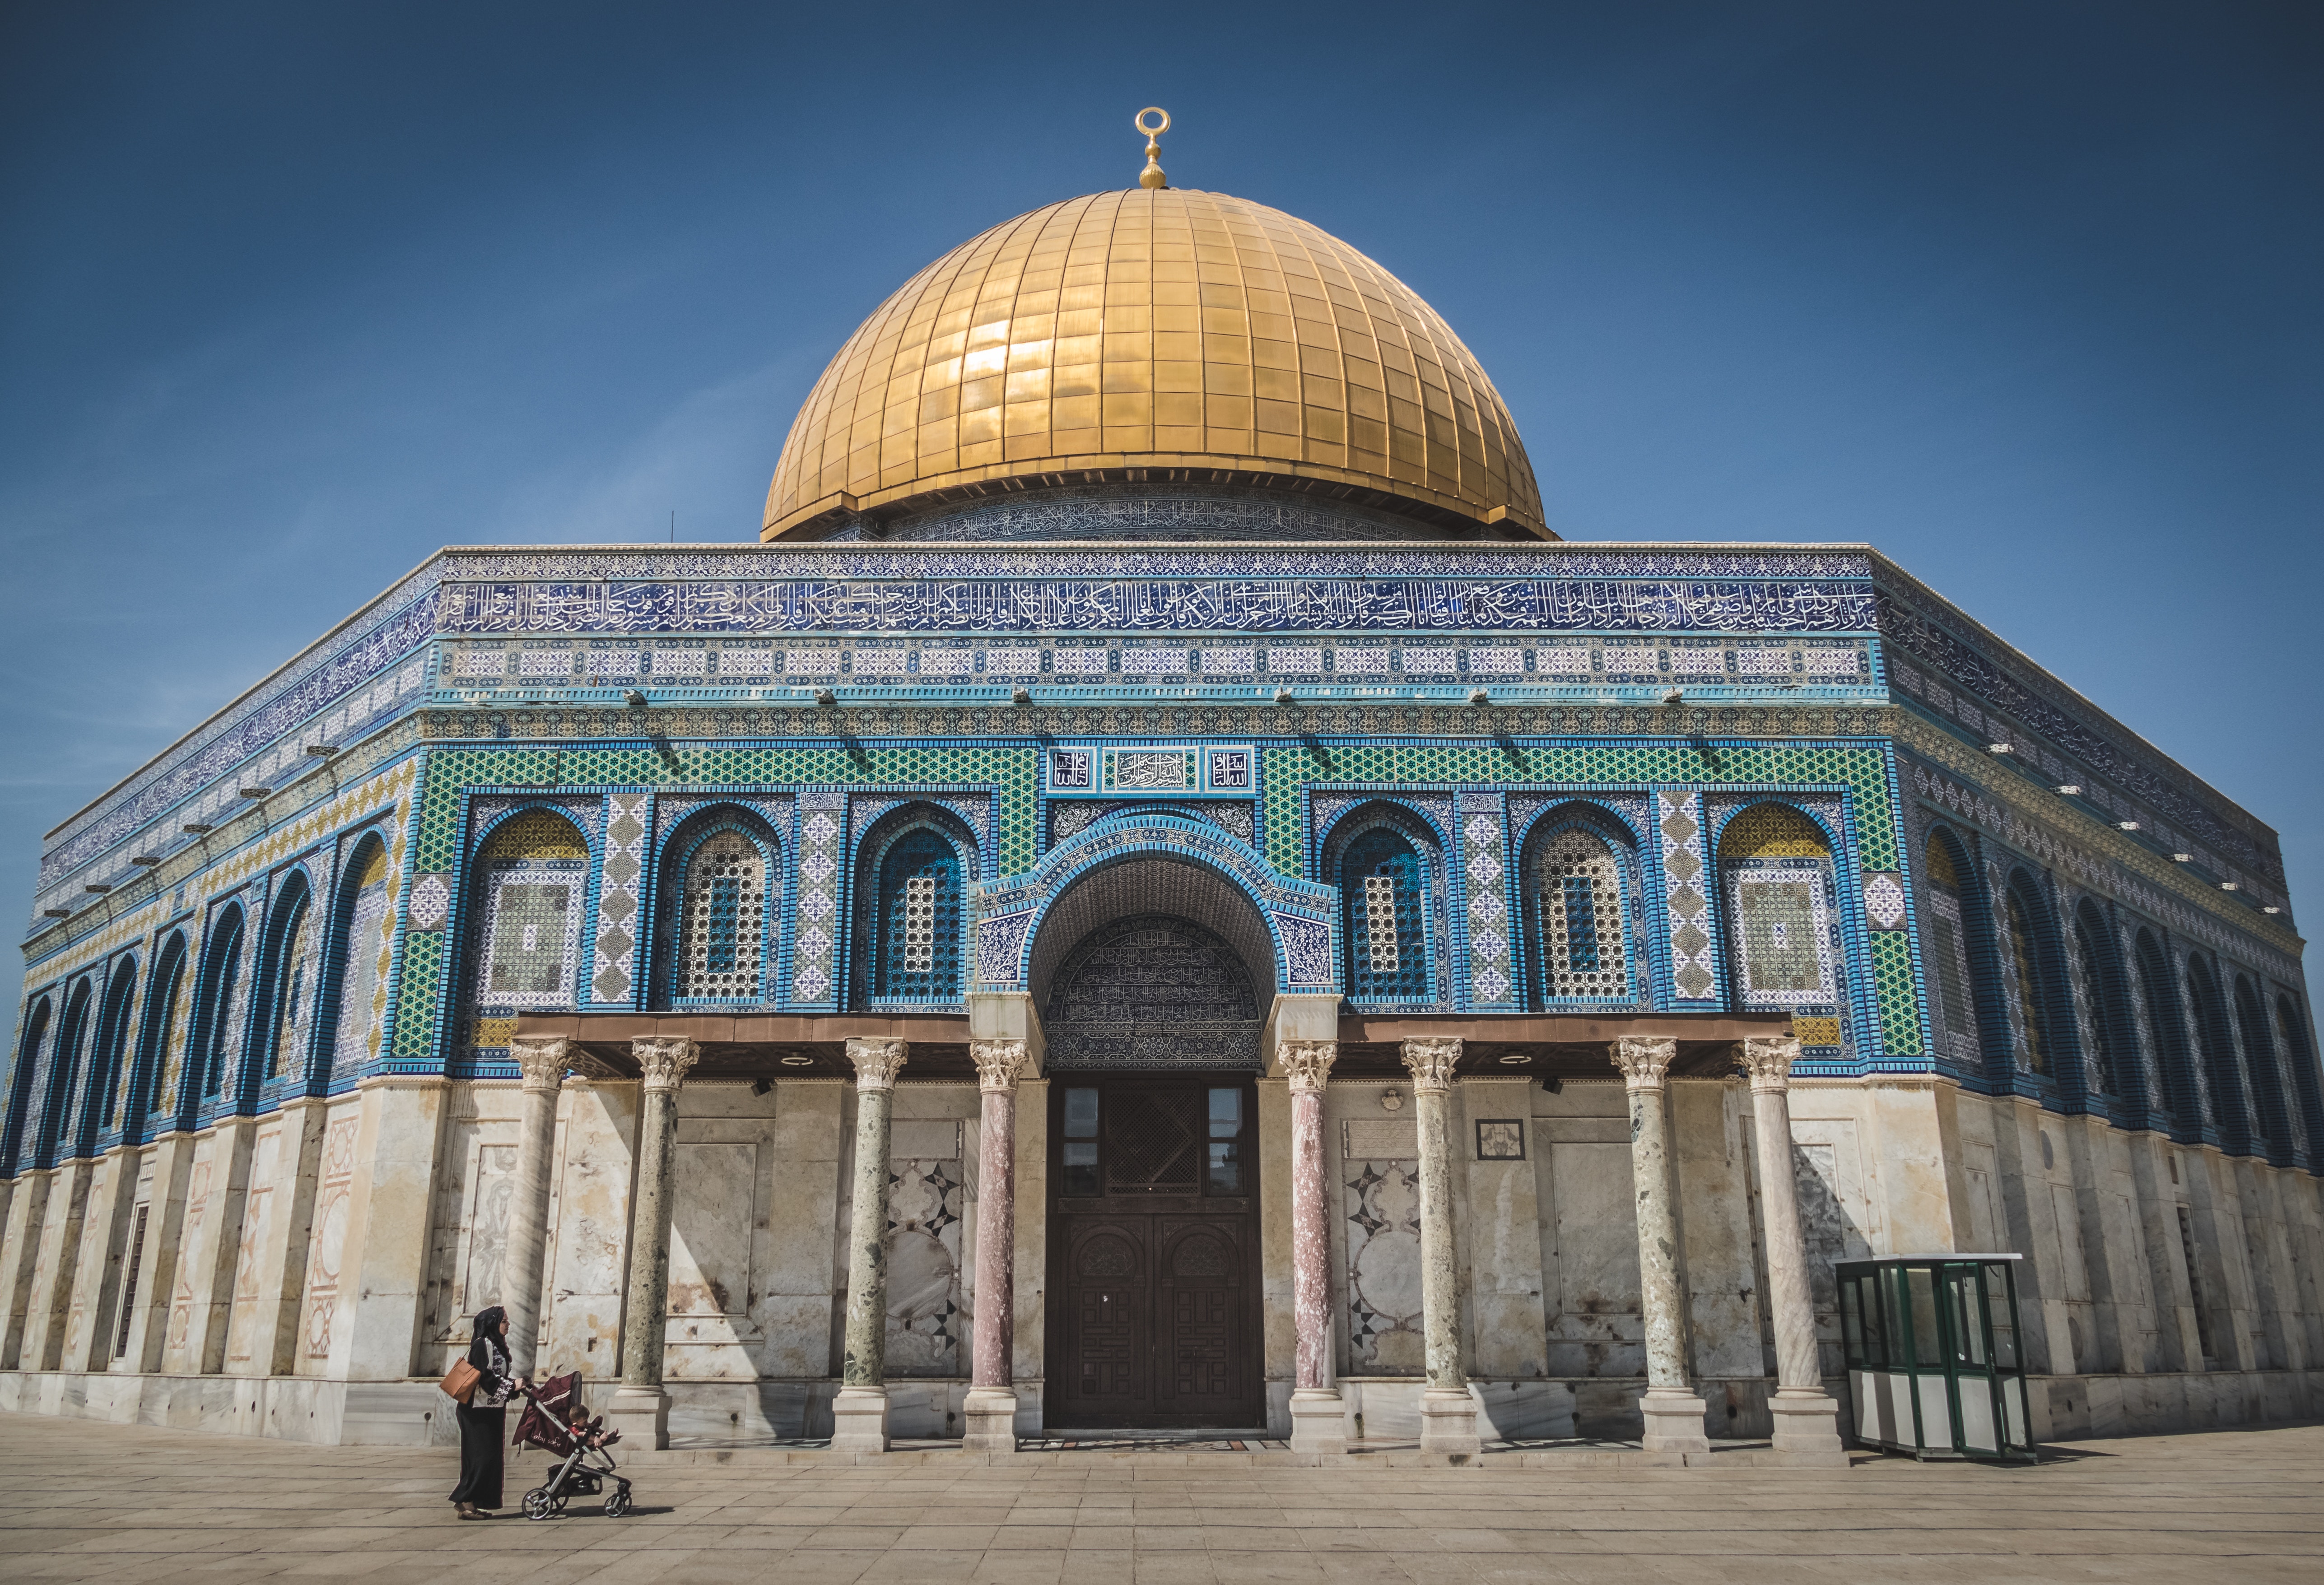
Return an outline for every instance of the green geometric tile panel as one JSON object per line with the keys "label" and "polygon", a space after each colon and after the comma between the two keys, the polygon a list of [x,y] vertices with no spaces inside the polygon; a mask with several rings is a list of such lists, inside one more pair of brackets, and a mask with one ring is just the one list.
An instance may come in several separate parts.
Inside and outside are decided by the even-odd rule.
{"label": "green geometric tile panel", "polygon": [[1870,931],[1869,949],[1874,978],[1874,990],[1881,1020],[1881,1053],[1891,1055],[1919,1055],[1924,1054],[1920,1014],[1911,961],[1909,938],[1904,931]]}

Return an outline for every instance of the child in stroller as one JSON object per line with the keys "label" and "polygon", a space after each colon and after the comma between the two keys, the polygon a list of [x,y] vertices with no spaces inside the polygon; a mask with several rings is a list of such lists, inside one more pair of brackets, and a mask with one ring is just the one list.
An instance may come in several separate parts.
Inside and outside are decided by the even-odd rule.
{"label": "child in stroller", "polygon": [[570,1497],[598,1495],[609,1475],[617,1488],[604,1497],[603,1511],[606,1517],[621,1517],[632,1509],[632,1483],[614,1473],[614,1461],[604,1450],[621,1438],[619,1431],[607,1431],[600,1419],[591,1417],[578,1398],[579,1372],[547,1378],[533,1387],[512,1439],[516,1446],[537,1448],[562,1460],[541,1486],[525,1494],[521,1507],[527,1519],[542,1520],[561,1516]]}

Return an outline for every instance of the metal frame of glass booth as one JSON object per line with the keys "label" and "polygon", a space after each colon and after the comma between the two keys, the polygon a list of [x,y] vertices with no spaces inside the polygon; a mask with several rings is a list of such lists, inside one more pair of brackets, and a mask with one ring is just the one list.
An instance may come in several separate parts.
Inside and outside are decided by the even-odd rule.
{"label": "metal frame of glass booth", "polygon": [[2034,1461],[2014,1268],[2018,1254],[1958,1254],[1899,1256],[1836,1263],[1842,1332],[1857,1437],[1864,1443],[1926,1459],[1955,1458]]}

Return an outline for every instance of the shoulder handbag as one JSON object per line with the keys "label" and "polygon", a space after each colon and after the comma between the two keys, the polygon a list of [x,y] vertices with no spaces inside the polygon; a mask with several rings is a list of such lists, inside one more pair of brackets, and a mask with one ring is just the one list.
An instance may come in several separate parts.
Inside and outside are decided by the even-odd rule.
{"label": "shoulder handbag", "polygon": [[457,1403],[465,1405],[469,1404],[482,1378],[482,1373],[466,1357],[455,1361],[439,1384],[440,1390]]}

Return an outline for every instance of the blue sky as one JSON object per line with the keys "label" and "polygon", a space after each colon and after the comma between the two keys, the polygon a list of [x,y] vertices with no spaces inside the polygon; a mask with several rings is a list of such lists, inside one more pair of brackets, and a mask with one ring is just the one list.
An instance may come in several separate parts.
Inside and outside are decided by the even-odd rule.
{"label": "blue sky", "polygon": [[2296,902],[2324,896],[2317,718],[2284,644],[2314,645],[2324,422],[2324,9],[2301,5],[1978,4],[1079,6],[105,4],[0,5],[0,598],[19,681],[0,696],[0,898],[26,908],[42,834],[444,543],[660,539],[750,540],[795,406],[847,332],[915,268],[1022,209],[1134,180],[1139,106],[1172,110],[1164,161],[1176,185],[1230,191],[1298,213],[1373,255],[1436,305],[1494,375],[1526,440],[1554,527],[1568,539],[1869,540],[2283,833]]}

